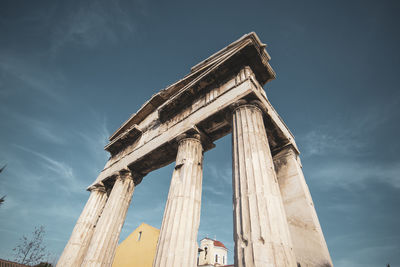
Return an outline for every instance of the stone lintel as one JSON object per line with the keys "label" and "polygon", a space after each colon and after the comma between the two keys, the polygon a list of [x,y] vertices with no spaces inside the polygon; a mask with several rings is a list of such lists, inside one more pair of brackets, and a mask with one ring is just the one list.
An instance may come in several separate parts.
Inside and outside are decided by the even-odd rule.
{"label": "stone lintel", "polygon": [[127,129],[127,130],[121,133],[117,136],[112,139],[104,148],[105,150],[109,152],[113,155],[117,154],[118,152],[122,150],[127,146],[134,143],[142,135],[142,131],[137,127],[139,126],[135,124],[131,126]]}
{"label": "stone lintel", "polygon": [[[177,146],[176,139],[181,133],[192,132],[200,133],[203,139],[205,152],[213,147],[212,142],[231,132],[231,127],[227,113],[231,114],[231,104],[241,99],[254,103],[254,100],[258,100],[257,104],[265,111],[264,116],[266,128],[271,148],[282,146],[284,144],[290,143],[297,148],[293,137],[279,116],[270,104],[258,82],[251,75],[237,83],[237,79],[233,76],[233,82],[229,81],[226,84],[231,84],[231,88],[225,90],[224,92],[202,106],[175,122],[167,122],[168,130],[154,137],[149,138],[144,131],[141,141],[142,145],[135,147],[129,152],[125,152],[125,154],[116,158],[111,158],[104,169],[96,179],[95,183],[109,179],[115,172],[128,167],[141,173],[146,173],[172,163],[176,157]],[[158,127],[163,127],[161,123]],[[209,142],[204,142],[205,140],[209,140]]]}
{"label": "stone lintel", "polygon": [[[223,93],[208,103],[189,115],[173,123],[169,122],[168,130],[154,137],[148,136],[144,132],[140,142],[143,144],[117,158],[111,158],[94,183],[108,179],[117,172],[122,169],[129,167],[140,172],[145,173],[167,165],[175,160],[177,148],[176,145],[176,137],[188,131],[192,131],[193,125],[201,132],[205,130],[202,126],[207,125],[209,120],[218,117],[225,117],[224,113],[229,112],[228,108],[230,104],[252,93],[255,88],[250,79],[246,79],[238,85],[234,85]],[[212,141],[229,133],[230,131],[230,126],[224,124],[224,133],[217,132],[218,138],[215,139],[210,133],[205,131]],[[161,124],[157,127],[163,127]],[[205,150],[208,149],[206,145]]]}
{"label": "stone lintel", "polygon": [[203,148],[203,152],[205,152],[216,147],[212,140],[204,131],[200,130],[197,126],[194,125],[186,131],[176,136],[169,141],[165,144],[160,146],[154,151],[146,155],[130,165],[129,164],[129,168],[141,171],[143,173],[148,173],[154,170],[167,165],[175,161],[177,153],[180,140],[187,138],[194,138],[199,139],[201,143]]}
{"label": "stone lintel", "polygon": [[[212,64],[206,69],[195,79],[189,83],[173,96],[158,108],[159,117],[162,122],[167,120],[175,113],[185,108],[193,96],[206,92],[214,87],[222,81],[228,80],[231,76],[245,68],[251,69],[255,79],[260,83],[263,84],[267,81],[264,77],[260,77],[261,74],[266,74],[270,75],[270,79],[273,79],[275,74],[270,72],[262,62],[262,57],[260,58],[258,51],[259,48],[255,47],[253,42],[247,40],[238,51],[225,57],[224,57]],[[260,64],[265,68],[260,73]]]}
{"label": "stone lintel", "polygon": [[[135,186],[139,185],[142,181],[143,177],[147,175],[147,173],[142,173],[135,170],[130,167],[126,167],[116,171],[106,178],[102,180],[102,183],[108,192],[109,193],[110,189],[112,189],[117,179],[132,179],[134,183]],[[92,186],[88,187],[91,188]]]}
{"label": "stone lintel", "polygon": [[109,138],[110,142],[134,124],[140,124],[146,117],[172,99],[174,100],[165,106],[160,113],[163,120],[168,108],[165,107],[172,103],[177,104],[183,101],[175,102],[176,99],[182,99],[182,96],[189,95],[196,91],[204,89],[206,84],[220,83],[225,77],[234,73],[247,64],[254,70],[257,81],[263,85],[277,76],[269,63],[270,57],[265,49],[266,45],[262,43],[255,33],[252,32],[242,37],[198,64],[192,68],[190,73],[183,78],[152,96],[150,100],[144,103],[137,113],[132,114],[130,118],[118,129]]}

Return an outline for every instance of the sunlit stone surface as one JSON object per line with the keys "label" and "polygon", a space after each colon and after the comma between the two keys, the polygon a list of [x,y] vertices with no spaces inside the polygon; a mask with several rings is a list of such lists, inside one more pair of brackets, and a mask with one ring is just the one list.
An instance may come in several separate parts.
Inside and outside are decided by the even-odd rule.
{"label": "sunlit stone surface", "polygon": [[86,255],[81,266],[111,266],[115,255],[115,250],[118,243],[119,237],[134,190],[134,182],[130,171],[121,171],[116,180],[102,214],[98,222]]}
{"label": "sunlit stone surface", "polygon": [[[298,151],[293,135],[269,101],[263,87],[266,83],[275,78],[275,73],[269,63],[270,57],[256,33],[247,34],[193,67],[188,75],[154,95],[135,113],[113,133],[105,147],[111,156],[90,188],[103,183],[108,191],[113,188],[102,212],[106,196],[91,196],[72,234],[58,265],[66,266],[72,262],[78,263],[84,258],[82,266],[111,266],[119,236],[135,186],[148,173],[176,161],[167,202],[154,266],[196,266],[197,245],[196,241],[200,218],[202,167],[202,154],[214,147],[213,142],[232,132],[233,148],[234,216],[235,266],[296,266],[296,260],[303,266],[317,266],[322,263],[332,264],[307,187],[296,157],[281,153],[289,146]],[[278,185],[271,154],[273,153],[279,181]],[[236,109],[231,108],[236,102]],[[132,169],[136,175],[131,175]]]}
{"label": "sunlit stone surface", "polygon": [[330,256],[321,228],[308,187],[305,180],[297,151],[291,146],[287,146],[274,156],[274,162],[284,206],[286,213],[297,262],[302,266],[326,266],[333,265]]}
{"label": "sunlit stone surface", "polygon": [[285,214],[273,164],[263,120],[261,109],[255,105],[244,103],[235,108],[233,112],[232,134],[233,154],[234,223],[235,257],[235,266],[283,266],[296,266],[295,260]]}
{"label": "sunlit stone surface", "polygon": [[180,266],[197,266],[197,234],[200,221],[201,196],[202,186],[202,167],[203,151],[201,143],[198,136],[195,138],[185,138],[179,141],[178,153],[175,167],[172,178],[161,229],[158,243],[155,261],[153,266],[157,267]]}
{"label": "sunlit stone surface", "polygon": [[100,185],[90,187],[91,194],[74,228],[70,238],[59,260],[58,259],[57,267],[79,266],[82,262],[89,245],[91,239],[97,222],[102,212],[107,199],[107,195],[104,186]]}

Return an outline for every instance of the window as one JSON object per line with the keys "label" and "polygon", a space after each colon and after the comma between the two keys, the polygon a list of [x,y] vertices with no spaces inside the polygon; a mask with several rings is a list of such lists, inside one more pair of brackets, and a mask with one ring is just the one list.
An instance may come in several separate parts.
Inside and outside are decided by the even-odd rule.
{"label": "window", "polygon": [[215,257],[215,262],[218,263],[218,254],[216,254]]}
{"label": "window", "polygon": [[222,264],[225,264],[225,256],[223,256],[222,260]]}
{"label": "window", "polygon": [[137,242],[138,241],[140,241],[141,240],[142,232],[143,231],[139,231],[138,238]]}

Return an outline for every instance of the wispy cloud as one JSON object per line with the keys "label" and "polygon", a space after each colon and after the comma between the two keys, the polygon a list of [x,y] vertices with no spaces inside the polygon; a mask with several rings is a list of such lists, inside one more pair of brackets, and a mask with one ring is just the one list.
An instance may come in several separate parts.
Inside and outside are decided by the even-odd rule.
{"label": "wispy cloud", "polygon": [[364,143],[358,139],[352,137],[352,133],[348,132],[341,132],[333,130],[333,132],[329,126],[327,126],[312,130],[303,136],[299,137],[300,143],[302,146],[302,155],[306,157],[316,156],[334,152],[346,153],[350,151],[355,152],[359,149],[363,147]]}
{"label": "wispy cloud", "polygon": [[350,161],[338,161],[334,165],[330,164],[319,165],[318,168],[314,168],[312,175],[313,182],[326,186],[337,186],[349,189],[355,186],[359,187],[364,185],[365,183],[374,181],[388,184],[396,188],[400,189],[400,162],[384,164],[377,163],[375,164],[366,162]]}
{"label": "wispy cloud", "polygon": [[352,250],[352,253],[335,261],[335,266],[342,267],[350,267],[373,266],[377,266],[376,263],[382,264],[380,265],[385,266],[390,263],[390,259],[379,259],[380,257],[378,255],[396,255],[398,252],[398,247],[395,245],[376,245],[374,246],[364,246],[358,249],[357,246],[353,246],[357,249]]}
{"label": "wispy cloud", "polygon": [[64,82],[64,78],[61,73],[46,69],[41,66],[37,59],[30,60],[26,58],[23,59],[16,55],[7,53],[3,51],[0,51],[0,74],[2,77],[2,81],[0,84],[0,93],[4,96],[18,92],[23,95],[26,92],[30,92],[33,90],[37,93],[41,94],[41,96],[46,96],[61,103],[63,99],[61,86]]}
{"label": "wispy cloud", "polygon": [[217,196],[227,196],[227,191],[231,191],[232,177],[232,171],[230,165],[228,166],[217,167],[214,163],[210,163],[206,165],[206,170],[204,174],[205,178],[203,184],[203,189],[206,194],[210,193]]}
{"label": "wispy cloud", "polygon": [[214,164],[210,164],[206,166],[208,167],[214,179],[217,179],[224,183],[228,184],[228,185],[232,183],[232,171],[231,164],[227,164],[223,166],[218,166],[218,167]]}
{"label": "wispy cloud", "polygon": [[14,121],[18,123],[18,127],[41,139],[46,142],[57,144],[65,144],[65,136],[57,130],[57,122],[53,121],[49,119],[41,118],[34,117],[16,112],[5,107],[0,108],[0,112],[4,113]]}
{"label": "wispy cloud", "polygon": [[[400,163],[399,159],[395,157],[390,160],[383,160],[375,154],[380,153],[376,148],[384,145],[393,146],[392,142],[388,140],[388,144],[385,144],[386,140],[379,140],[376,136],[389,129],[396,116],[399,102],[399,98],[394,98],[383,107],[378,106],[370,107],[360,115],[356,116],[350,116],[341,120],[332,120],[311,130],[298,138],[298,143],[302,153],[301,156],[304,160],[314,164],[304,166],[305,170],[312,170],[312,174],[308,178],[315,179],[312,181],[324,186],[339,186],[349,189],[354,186],[360,187],[367,183],[374,181],[385,183],[390,185],[396,188],[400,188]],[[319,162],[319,159],[322,156],[330,161]],[[317,167],[315,162],[318,162]]]}
{"label": "wispy cloud", "polygon": [[58,183],[61,187],[65,187],[65,190],[71,192],[69,191],[76,192],[80,192],[84,189],[84,185],[77,180],[75,176],[72,168],[66,163],[52,158],[44,154],[25,147],[19,145],[15,145],[20,149],[34,155],[38,158],[36,161],[42,168],[56,174],[58,178],[65,182],[63,183]]}
{"label": "wispy cloud", "polygon": [[302,135],[298,136],[297,140],[303,157],[309,157],[336,153],[341,154],[347,154],[356,155],[364,148],[369,145],[370,140],[367,138],[372,136],[380,129],[384,128],[393,121],[397,119],[398,109],[400,101],[400,96],[394,98],[387,102],[385,106],[378,105],[374,106],[370,106],[365,110],[360,111],[358,114],[350,114],[346,117],[342,117],[328,120],[323,124],[317,125],[311,130]]}
{"label": "wispy cloud", "polygon": [[[107,125],[107,117],[100,115],[93,111],[91,111],[92,117],[91,123],[86,125],[87,127],[74,131],[74,133],[78,138],[77,140],[82,143],[82,148],[84,148],[88,151],[91,156],[92,166],[97,166],[100,168],[105,164],[109,156],[108,152],[104,151],[104,146],[108,143],[108,139],[110,135]],[[91,172],[94,178],[97,176],[100,170],[97,168],[91,168]]]}
{"label": "wispy cloud", "polygon": [[54,32],[52,47],[52,51],[55,52],[67,45],[72,44],[89,47],[93,47],[101,43],[115,43],[119,40],[133,34],[135,31],[135,24],[132,17],[121,5],[120,1],[108,1],[100,0],[102,1],[78,2],[78,5],[69,7],[75,10],[75,12],[70,12],[63,23],[60,23]]}

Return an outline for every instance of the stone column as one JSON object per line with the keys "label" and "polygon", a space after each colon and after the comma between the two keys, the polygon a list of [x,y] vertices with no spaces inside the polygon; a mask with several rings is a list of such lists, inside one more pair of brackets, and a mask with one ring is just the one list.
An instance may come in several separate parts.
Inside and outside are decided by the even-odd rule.
{"label": "stone column", "polygon": [[91,193],[89,198],[74,228],[70,238],[59,260],[58,259],[57,267],[61,267],[80,266],[82,262],[87,250],[95,228],[97,222],[102,212],[107,199],[106,191],[103,185],[98,184],[98,185],[93,186],[89,189]]}
{"label": "stone column", "polygon": [[302,166],[297,151],[290,145],[281,149],[273,158],[282,197],[293,244],[293,246],[297,262],[303,267],[310,266],[333,266],[330,256],[313,203],[311,196],[302,171]]}
{"label": "stone column", "polygon": [[197,266],[197,236],[200,220],[202,180],[202,167],[203,149],[198,135],[190,137],[185,136],[179,142],[176,163],[172,178],[163,218],[157,249],[156,256],[153,265],[155,267],[167,267],[176,266],[193,267]]}
{"label": "stone column", "polygon": [[263,113],[256,103],[247,104],[243,99],[234,105],[232,129],[233,157],[233,187],[235,262],[235,266],[240,267],[263,267],[267,266],[274,267],[296,266],[295,258],[284,209],[275,172],[269,145],[263,121]]}
{"label": "stone column", "polygon": [[86,255],[81,266],[88,266],[92,267],[103,266],[107,267],[111,266],[115,255],[115,251],[118,243],[119,237],[134,190],[135,184],[131,171],[125,170],[124,171],[120,171],[111,192],[102,214],[97,224]]}

